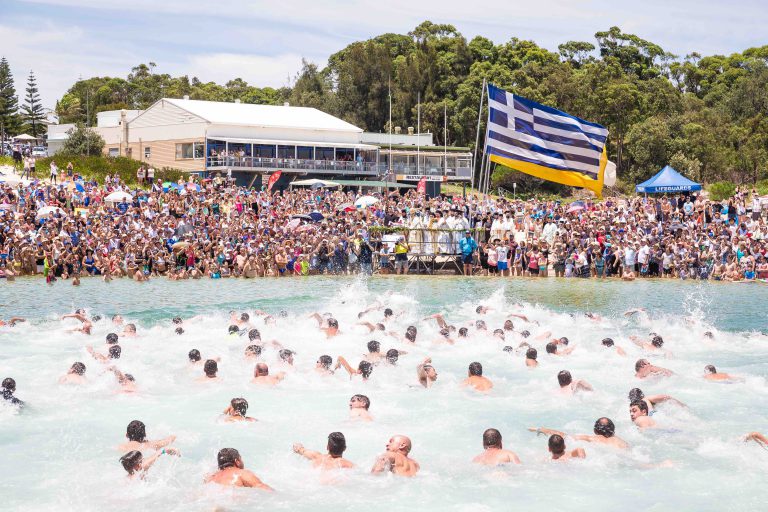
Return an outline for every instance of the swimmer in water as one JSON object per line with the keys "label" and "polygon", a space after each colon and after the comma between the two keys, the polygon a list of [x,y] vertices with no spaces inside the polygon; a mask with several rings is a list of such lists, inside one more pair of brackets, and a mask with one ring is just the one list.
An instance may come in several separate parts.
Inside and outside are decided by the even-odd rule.
{"label": "swimmer in water", "polygon": [[654,352],[666,352],[663,348],[664,342],[663,338],[657,334],[655,334],[650,338],[650,342],[645,341],[641,339],[636,336],[630,336],[630,340],[636,345],[647,351]]}
{"label": "swimmer in water", "polygon": [[704,379],[712,381],[735,381],[740,379],[727,373],[718,372],[714,365],[706,365],[705,370]]}
{"label": "swimmer in water", "polygon": [[22,322],[26,322],[26,319],[21,317],[11,317],[8,321],[0,320],[0,327],[6,326],[11,327],[15,327],[16,324]]}
{"label": "swimmer in water", "polygon": [[472,460],[473,463],[492,466],[497,466],[511,463],[516,464],[520,464],[520,460],[514,452],[503,449],[502,440],[502,435],[497,429],[489,428],[483,434],[482,439],[484,451]]}
{"label": "swimmer in water", "polygon": [[386,452],[379,456],[371,471],[374,474],[379,474],[387,472],[391,472],[396,475],[410,477],[414,476],[419,470],[419,464],[408,456],[412,448],[411,440],[407,436],[397,435],[391,438],[386,446]]}
{"label": "swimmer in water", "polygon": [[378,363],[382,355],[380,351],[380,343],[375,340],[370,340],[367,344],[368,353],[363,356],[366,360],[372,363]]}
{"label": "swimmer in water", "polygon": [[314,313],[309,317],[314,318],[318,321],[318,325],[319,329],[325,333],[327,338],[331,338],[340,334],[338,322],[337,320],[331,317],[325,319],[318,313]]}
{"label": "swimmer in water", "polygon": [[280,362],[287,366],[292,367],[294,363],[294,358],[295,352],[291,350],[287,349],[280,349],[279,354]]}
{"label": "swimmer in water", "polygon": [[86,366],[81,362],[74,362],[70,368],[67,374],[63,376],[58,381],[63,384],[82,384],[86,382],[85,374],[86,370]]}
{"label": "swimmer in water", "polygon": [[429,388],[436,380],[438,375],[434,367],[433,367],[431,358],[426,358],[422,363],[417,366],[417,375],[419,383],[425,388]]}
{"label": "swimmer in water", "polygon": [[315,371],[321,375],[325,376],[334,374],[334,372],[331,368],[333,361],[332,357],[328,355],[321,355],[316,362]]}
{"label": "swimmer in water", "polygon": [[527,367],[538,367],[537,354],[537,350],[531,347],[527,349],[525,363]]}
{"label": "swimmer in water", "polygon": [[355,419],[359,419],[365,421],[373,421],[373,417],[369,414],[370,400],[366,395],[356,394],[351,397],[349,405],[350,411],[350,418]]}
{"label": "swimmer in water", "polygon": [[350,376],[350,380],[355,375],[361,375],[363,381],[367,381],[371,376],[373,369],[373,365],[368,361],[363,360],[359,364],[357,369],[352,368],[343,356],[338,356],[336,365],[333,369],[338,369],[342,367],[347,371]]}
{"label": "swimmer in water", "polygon": [[340,432],[333,432],[328,436],[327,447],[327,455],[316,451],[307,450],[300,442],[293,445],[293,451],[298,454],[313,462],[313,466],[319,468],[326,470],[331,469],[342,469],[353,468],[356,466],[347,459],[343,458],[343,454],[347,447],[345,436]]}
{"label": "swimmer in water", "polygon": [[262,346],[258,345],[248,345],[245,349],[244,354],[246,359],[259,359],[262,353]]}
{"label": "swimmer in water", "polygon": [[132,323],[130,323],[125,325],[123,332],[122,331],[121,336],[132,338],[134,338],[137,336],[137,332],[136,325]]}
{"label": "swimmer in water", "polygon": [[[615,436],[615,425],[608,417],[603,417],[596,420],[593,429],[594,435],[576,435],[570,436],[575,440],[598,443],[608,445],[620,449],[628,449],[629,445],[623,440]],[[534,432],[550,435],[558,435],[565,438],[567,434],[555,430],[539,427],[532,427],[527,430]]]}
{"label": "swimmer in water", "polygon": [[575,347],[560,350],[558,343],[552,342],[548,342],[545,347],[547,353],[553,355],[562,356],[569,355],[573,351]]}
{"label": "swimmer in water", "polygon": [[626,352],[620,347],[618,346],[614,346],[614,341],[612,338],[606,337],[608,338],[604,338],[601,342],[602,346],[609,348],[615,348],[617,354],[621,356],[626,356]]}
{"label": "swimmer in water", "polygon": [[127,472],[129,477],[132,478],[138,474],[142,480],[151,466],[158,460],[160,456],[165,454],[179,456],[179,452],[174,448],[166,448],[157,452],[145,460],[144,460],[141,451],[133,450],[120,457],[120,461],[123,467]]}
{"label": "swimmer in water", "polygon": [[121,349],[120,345],[111,345],[108,350],[108,354],[104,355],[95,351],[92,346],[87,346],[86,349],[92,357],[98,361],[105,364],[110,363],[110,360],[119,359],[121,355]]}
{"label": "swimmer in water", "polygon": [[253,422],[258,421],[254,418],[247,416],[248,404],[247,400],[243,398],[232,398],[230,405],[222,412],[225,416],[225,421],[230,422]]}
{"label": "swimmer in water", "polygon": [[674,375],[672,371],[664,368],[655,366],[645,359],[640,359],[635,363],[636,377],[642,379],[653,376],[666,377]]}
{"label": "swimmer in water", "polygon": [[634,388],[629,391],[628,397],[630,402],[632,402],[640,400],[645,402],[649,412],[649,416],[654,414],[657,405],[667,402],[675,404],[682,407],[687,407],[684,403],[668,395],[662,394],[647,396],[638,388]]}
{"label": "swimmer in water", "polygon": [[71,329],[67,332],[80,332],[87,335],[91,335],[92,325],[91,321],[87,318],[82,310],[78,310],[76,313],[64,315],[62,316],[62,320],[69,318],[74,318],[81,322],[81,327],[77,328]]}
{"label": "swimmer in water", "polygon": [[168,446],[176,440],[176,436],[172,435],[162,439],[154,441],[146,439],[146,428],[144,423],[139,420],[133,420],[128,425],[126,429],[126,437],[128,441],[118,446],[117,449],[122,452],[136,450],[140,451],[149,450],[159,450]]}
{"label": "swimmer in water", "polygon": [[469,386],[478,391],[485,392],[493,388],[493,383],[487,378],[483,376],[483,371],[481,363],[477,362],[472,362],[468,368],[468,377],[460,384],[463,386]]}
{"label": "swimmer in water", "polygon": [[216,360],[211,359],[207,359],[204,364],[203,369],[205,375],[197,379],[198,382],[208,382],[220,380],[217,375],[218,371],[218,365]]}
{"label": "swimmer in water", "polygon": [[114,333],[108,333],[105,339],[107,344],[110,345],[115,345],[118,343],[119,339],[118,334]]}
{"label": "swimmer in water", "polygon": [[122,326],[124,321],[122,316],[115,314],[117,315],[113,315],[111,320],[114,325],[118,326]]}
{"label": "swimmer in water", "polygon": [[768,449],[768,438],[764,435],[759,432],[752,432],[745,437],[744,442],[751,441],[755,441],[759,445],[764,448]]}
{"label": "swimmer in water", "polygon": [[24,406],[24,402],[14,396],[16,388],[16,383],[13,378],[7,377],[2,382],[2,397],[5,403],[11,405],[16,406],[20,408]]}
{"label": "swimmer in water", "polygon": [[137,391],[136,386],[135,379],[132,374],[123,373],[115,367],[113,365],[107,369],[114,373],[121,387],[121,393],[133,393]]}
{"label": "swimmer in water", "polygon": [[557,374],[557,379],[562,393],[570,395],[580,391],[593,391],[592,386],[587,382],[583,380],[579,380],[573,381],[572,377],[569,371],[563,370]]}
{"label": "swimmer in water", "polygon": [[557,434],[553,434],[549,436],[548,445],[548,450],[551,455],[551,460],[556,461],[566,461],[575,458],[585,458],[586,454],[584,448],[579,448],[569,451],[567,450],[563,436]]}
{"label": "swimmer in water", "polygon": [[262,481],[253,473],[245,468],[244,463],[238,451],[233,448],[223,448],[217,454],[218,471],[204,479],[205,483],[216,483],[220,485],[236,487],[251,487],[269,491],[275,490]]}
{"label": "swimmer in water", "polygon": [[270,386],[274,386],[284,379],[285,375],[285,372],[279,372],[274,375],[269,375],[269,369],[267,364],[259,361],[254,368],[254,377],[250,382],[257,384]]}
{"label": "swimmer in water", "polygon": [[649,416],[649,410],[645,401],[641,400],[637,400],[632,402],[631,402],[629,410],[631,419],[640,429],[653,428],[658,424]]}

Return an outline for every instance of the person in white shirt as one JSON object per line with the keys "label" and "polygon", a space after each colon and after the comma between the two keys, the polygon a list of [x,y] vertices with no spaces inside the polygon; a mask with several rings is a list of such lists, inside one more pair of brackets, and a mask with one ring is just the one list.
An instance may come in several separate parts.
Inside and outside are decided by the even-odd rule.
{"label": "person in white shirt", "polygon": [[509,270],[508,257],[509,251],[505,241],[501,241],[501,243],[496,246],[495,250],[497,254],[497,266],[499,273],[500,277],[509,276]]}
{"label": "person in white shirt", "polygon": [[52,184],[57,184],[58,168],[55,162],[56,161],[51,161],[50,168],[50,180]]}
{"label": "person in white shirt", "polygon": [[650,248],[648,244],[647,240],[643,240],[641,248],[638,250],[637,257],[638,263],[640,267],[640,271],[641,275],[647,275],[648,271],[648,266],[650,262]]}

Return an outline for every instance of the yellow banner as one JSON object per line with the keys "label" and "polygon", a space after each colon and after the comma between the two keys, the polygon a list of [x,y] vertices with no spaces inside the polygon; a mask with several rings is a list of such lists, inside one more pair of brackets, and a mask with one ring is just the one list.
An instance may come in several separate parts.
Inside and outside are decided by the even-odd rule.
{"label": "yellow banner", "polygon": [[604,146],[600,161],[600,165],[598,173],[598,180],[592,179],[578,171],[563,171],[532,163],[501,157],[493,154],[489,155],[491,161],[510,168],[545,180],[576,187],[585,188],[594,192],[598,198],[602,198],[602,192],[604,177],[604,172],[607,162],[607,156],[606,149]]}

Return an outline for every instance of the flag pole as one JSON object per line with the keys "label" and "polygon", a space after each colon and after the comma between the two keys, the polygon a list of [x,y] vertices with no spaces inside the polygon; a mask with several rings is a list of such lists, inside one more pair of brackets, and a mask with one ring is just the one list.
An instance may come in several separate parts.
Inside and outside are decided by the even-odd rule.
{"label": "flag pole", "polygon": [[447,103],[444,99],[444,177],[447,176]]}
{"label": "flag pole", "polygon": [[391,77],[388,81],[388,88],[389,110],[389,144],[388,167],[387,173],[385,179],[386,194],[389,195],[388,188],[389,177],[392,171],[392,107],[391,84]]}
{"label": "flag pole", "polygon": [[420,90],[417,94],[417,175],[420,175]]}
{"label": "flag pole", "polygon": [[[480,101],[478,112],[478,119],[476,133],[476,137],[475,152],[473,164],[473,170],[471,178],[471,189],[474,189],[475,183],[475,169],[477,166],[477,161],[480,138],[480,129],[482,117],[482,110],[484,102],[486,90],[486,79],[483,78]],[[481,165],[477,170],[478,176],[482,169],[482,162]],[[484,160],[485,147],[483,150],[483,158]]]}

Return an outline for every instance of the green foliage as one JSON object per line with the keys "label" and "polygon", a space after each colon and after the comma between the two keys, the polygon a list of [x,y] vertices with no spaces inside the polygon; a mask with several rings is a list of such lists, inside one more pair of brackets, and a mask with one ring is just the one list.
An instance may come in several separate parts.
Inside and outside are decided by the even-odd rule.
{"label": "green foliage", "polygon": [[62,152],[73,155],[81,155],[98,156],[102,154],[105,144],[104,139],[94,130],[85,127],[82,123],[78,123],[74,129],[70,130],[69,136],[65,141],[62,148]]}
{"label": "green foliage", "polygon": [[[136,173],[138,167],[142,165],[140,161],[125,157],[85,156],[74,154],[67,154],[62,151],[53,156],[37,160],[36,168],[40,171],[49,167],[51,162],[55,161],[58,167],[64,171],[70,161],[73,165],[74,172],[83,176],[88,179],[94,179],[103,184],[106,175],[114,176],[116,173],[127,184],[137,186]],[[187,174],[177,169],[165,168],[156,170],[155,177],[167,181],[175,181],[181,178],[186,179]]]}
{"label": "green foliage", "polygon": [[3,56],[0,60],[0,138],[19,134],[21,124],[21,120],[18,111],[18,99],[16,95],[13,78],[9,64]]}
{"label": "green foliage", "polygon": [[757,191],[760,196],[768,195],[768,179],[764,179],[766,180],[761,180],[755,183],[755,188]]}
{"label": "green foliage", "polygon": [[[607,146],[609,158],[617,164],[618,177],[629,185],[645,180],[671,161],[692,179],[705,182],[728,180],[740,184],[768,178],[768,45],[729,55],[703,56],[695,52],[679,59],[654,43],[615,27],[595,33],[595,41],[568,41],[558,46],[558,54],[515,36],[499,44],[478,35],[469,42],[454,26],[425,21],[406,34],[387,34],[352,43],[331,56],[325,69],[305,60],[290,89],[254,88],[237,77],[223,85],[158,73],[153,63],[137,65],[126,78],[96,77],[76,82],[56,105],[63,122],[88,122],[93,126],[96,111],[113,108],[144,108],[162,96],[225,101],[277,104],[287,100],[295,105],[316,107],[372,132],[386,131],[389,118],[389,98],[392,94],[392,125],[416,128],[420,112],[421,132],[432,132],[436,143],[474,148],[482,81],[608,127],[610,133]],[[552,185],[508,172],[495,179],[499,184],[510,178],[535,190],[549,191]],[[447,141],[443,133],[443,112],[447,111]],[[482,111],[481,133],[485,133],[486,106]],[[570,190],[556,185],[556,191]]]}
{"label": "green foliage", "polygon": [[735,192],[736,186],[734,183],[723,181],[713,183],[707,187],[707,189],[710,195],[710,199],[716,201],[721,201],[729,198],[733,196]]}
{"label": "green foliage", "polygon": [[44,126],[42,122],[45,118],[34,73],[30,72],[27,83],[25,102],[22,108],[23,116],[29,130],[29,134],[36,138],[44,132]]}

